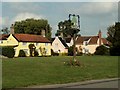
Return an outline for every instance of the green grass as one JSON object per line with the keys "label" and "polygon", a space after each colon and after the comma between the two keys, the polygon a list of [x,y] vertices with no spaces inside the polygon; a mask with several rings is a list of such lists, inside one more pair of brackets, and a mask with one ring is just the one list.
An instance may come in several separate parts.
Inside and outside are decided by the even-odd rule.
{"label": "green grass", "polygon": [[118,57],[106,56],[81,56],[77,57],[77,60],[81,60],[79,61],[84,64],[84,67],[72,67],[64,65],[64,62],[69,60],[73,58],[72,57],[66,56],[59,56],[57,57],[31,57],[21,58],[7,59],[3,59],[2,62],[2,70],[3,88],[12,88],[21,87],[25,87],[33,85],[38,85],[53,84],[68,83],[73,82],[86,81],[84,80],[98,79],[113,78],[118,77]]}

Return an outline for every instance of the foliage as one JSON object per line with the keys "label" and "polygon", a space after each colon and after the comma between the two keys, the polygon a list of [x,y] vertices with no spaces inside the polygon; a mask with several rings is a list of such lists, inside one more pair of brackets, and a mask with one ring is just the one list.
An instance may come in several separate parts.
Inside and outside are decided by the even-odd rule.
{"label": "foliage", "polygon": [[26,57],[26,55],[24,51],[25,50],[20,50],[19,52],[19,56],[17,57]]}
{"label": "foliage", "polygon": [[35,50],[34,55],[34,56],[38,56],[39,55],[38,51]]}
{"label": "foliage", "polygon": [[32,19],[28,19],[20,21],[15,22],[14,27],[15,33],[19,33],[32,34],[41,35],[41,31],[44,30],[45,30],[46,34],[45,36],[49,39],[51,38],[51,29],[50,25],[49,25],[47,20],[43,19],[36,19],[30,18]]}
{"label": "foliage", "polygon": [[[77,56],[76,59],[83,63],[84,63],[84,67],[70,67],[65,65],[64,62],[70,61],[69,60],[73,57],[69,56],[56,56],[52,57],[38,57],[30,58],[32,57],[18,58],[14,58],[14,60],[10,58],[4,59],[3,58],[2,65],[2,88],[14,88],[31,86],[38,85],[58,84],[66,83],[70,83],[83,81],[90,80],[99,79],[118,78],[118,56],[81,56]],[[17,82],[18,81],[20,82]]]}
{"label": "foliage", "polygon": [[46,56],[46,49],[43,47],[44,48],[40,47],[39,49],[42,56]]}
{"label": "foliage", "polygon": [[76,56],[82,56],[84,54],[81,52],[77,52]]}
{"label": "foliage", "polygon": [[29,44],[30,56],[34,56],[35,48],[36,48],[34,44]]}
{"label": "foliage", "polygon": [[71,60],[64,63],[67,65],[70,66],[81,66],[81,63],[77,60]]}
{"label": "foliage", "polygon": [[97,55],[109,55],[109,49],[106,47],[102,45],[100,47],[99,45],[96,49],[96,50],[94,54]]}
{"label": "foliage", "polygon": [[67,56],[69,54],[67,53],[59,53],[59,56]]}
{"label": "foliage", "polygon": [[107,40],[111,42],[112,44],[114,41],[115,29],[115,25],[112,25],[107,28],[108,32],[107,33],[108,35]]}
{"label": "foliage", "polygon": [[60,30],[57,30],[56,36],[59,36],[61,32],[63,33],[63,37],[67,37],[68,35],[73,37],[73,35],[78,33],[80,30],[78,29],[72,28],[73,22],[72,24],[71,20],[65,20],[63,23],[62,21],[58,23],[58,29]]}
{"label": "foliage", "polygon": [[0,31],[4,34],[9,34],[9,31],[7,27],[4,28]]}
{"label": "foliage", "polygon": [[59,56],[59,53],[54,52],[51,48],[51,55],[55,56]]}
{"label": "foliage", "polygon": [[[117,22],[114,27],[114,28],[111,29],[111,31],[112,35],[109,34],[108,38],[109,42],[111,39],[112,45],[110,49],[110,55],[120,56],[120,22]],[[112,37],[110,39],[110,36],[114,36]],[[110,29],[109,32],[110,34]]]}
{"label": "foliage", "polygon": [[14,47],[6,46],[7,47],[2,47],[0,48],[2,52],[2,55],[8,57],[9,58],[13,58],[15,54]]}

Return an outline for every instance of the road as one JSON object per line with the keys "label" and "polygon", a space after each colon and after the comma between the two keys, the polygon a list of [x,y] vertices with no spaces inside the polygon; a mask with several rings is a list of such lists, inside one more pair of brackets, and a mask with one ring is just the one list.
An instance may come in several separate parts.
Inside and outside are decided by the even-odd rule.
{"label": "road", "polygon": [[78,85],[68,86],[65,88],[118,88],[118,80],[111,80],[111,81],[97,82],[96,82],[85,84]]}
{"label": "road", "polygon": [[86,90],[88,88],[92,88],[91,90],[95,90],[93,89],[94,87],[95,89],[96,90],[97,87],[98,89],[101,88],[105,88],[102,90],[118,90],[119,87],[118,86],[119,83],[118,82],[120,82],[120,78],[119,81],[117,80],[119,79],[104,79],[106,80],[102,79],[104,80],[96,80],[86,81],[74,83],[62,84],[47,85],[39,86],[30,86],[25,88],[21,88],[17,89],[18,88],[14,89],[9,89],[12,90],[37,90],[35,89],[39,90],[43,89],[46,88],[44,89],[58,90],[67,90],[69,87],[69,90],[73,90],[72,89],[74,90],[76,88],[77,89],[82,88],[79,90]]}

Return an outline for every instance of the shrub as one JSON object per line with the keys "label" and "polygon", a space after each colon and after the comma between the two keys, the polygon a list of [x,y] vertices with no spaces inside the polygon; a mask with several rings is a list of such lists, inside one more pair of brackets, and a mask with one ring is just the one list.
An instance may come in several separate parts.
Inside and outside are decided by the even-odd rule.
{"label": "shrub", "polygon": [[110,55],[113,56],[120,56],[120,46],[114,46],[110,48]]}
{"label": "shrub", "polygon": [[81,63],[77,60],[71,60],[64,63],[67,65],[70,66],[81,66]]}
{"label": "shrub", "polygon": [[51,55],[55,56],[59,56],[59,53],[55,53],[51,48]]}
{"label": "shrub", "polygon": [[79,52],[75,55],[78,56],[82,56],[84,54],[81,52]]}
{"label": "shrub", "polygon": [[8,57],[9,58],[13,58],[15,54],[14,47],[8,46],[4,47],[1,48],[2,53],[0,53],[4,56]]}
{"label": "shrub", "polygon": [[38,56],[39,55],[37,51],[35,50],[34,52],[34,56]]}
{"label": "shrub", "polygon": [[24,51],[22,50],[20,50],[19,53],[19,57],[26,57],[26,55]]}
{"label": "shrub", "polygon": [[97,55],[109,55],[109,49],[106,47],[102,45],[100,47],[99,45],[96,49],[96,50],[94,54]]}
{"label": "shrub", "polygon": [[69,54],[67,53],[59,53],[60,56],[67,56]]}

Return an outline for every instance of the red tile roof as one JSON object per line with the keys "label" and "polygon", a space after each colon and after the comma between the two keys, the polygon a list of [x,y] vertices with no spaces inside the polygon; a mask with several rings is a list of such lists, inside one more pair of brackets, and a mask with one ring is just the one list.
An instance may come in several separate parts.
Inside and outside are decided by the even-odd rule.
{"label": "red tile roof", "polygon": [[103,45],[104,44],[112,45],[111,44],[111,42],[110,42],[104,38],[102,38]]}
{"label": "red tile roof", "polygon": [[14,37],[20,42],[39,42],[43,43],[47,42],[50,43],[50,41],[45,37],[38,35],[24,34],[13,34]]}
{"label": "red tile roof", "polygon": [[7,34],[1,34],[0,36],[0,40],[8,40],[6,39],[10,36]]}
{"label": "red tile roof", "polygon": [[95,36],[91,37],[91,38],[88,44],[97,44],[98,38],[98,36]]}
{"label": "red tile roof", "polygon": [[[97,42],[99,38],[99,36],[81,36],[77,38],[76,43],[77,44],[79,44],[77,45],[83,44],[84,40],[85,41],[91,40],[88,42],[88,45],[95,44],[97,44]],[[102,43],[105,44],[111,45],[111,43],[107,40],[105,38],[101,38]]]}

